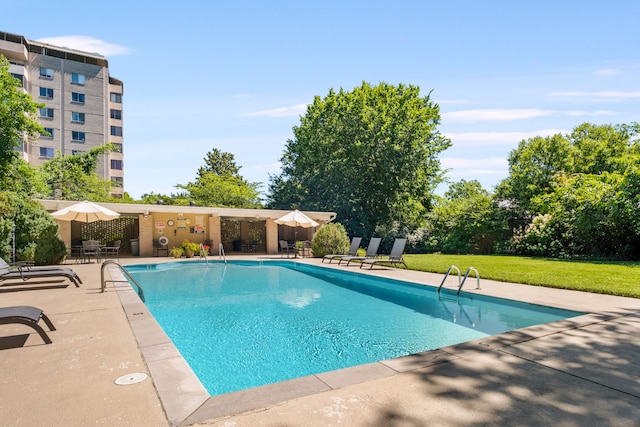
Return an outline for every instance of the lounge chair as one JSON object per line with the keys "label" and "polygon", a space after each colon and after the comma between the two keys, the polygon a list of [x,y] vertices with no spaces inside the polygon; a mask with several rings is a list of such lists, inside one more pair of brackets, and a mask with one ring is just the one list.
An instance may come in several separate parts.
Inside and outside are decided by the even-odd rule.
{"label": "lounge chair", "polygon": [[62,267],[50,267],[52,268],[43,267],[42,269],[33,267],[27,269],[23,268],[19,268],[15,271],[11,270],[9,265],[5,261],[0,259],[0,281],[21,279],[23,281],[34,278],[40,279],[45,278],[57,278],[62,277],[70,280],[77,288],[82,282],[75,272],[70,269]]}
{"label": "lounge chair", "polygon": [[362,237],[353,237],[351,241],[350,248],[346,254],[328,254],[323,257],[322,262],[328,259],[330,264],[334,259],[339,259],[345,256],[356,256],[362,239]]}
{"label": "lounge chair", "polygon": [[52,341],[41,326],[38,323],[41,318],[44,321],[48,327],[50,331],[55,331],[56,329],[48,317],[44,314],[42,310],[36,307],[30,306],[13,306],[11,307],[4,307],[0,308],[0,324],[22,324],[30,327],[37,331],[46,344],[51,344]]}
{"label": "lounge chair", "polygon": [[347,261],[346,262],[347,267],[351,261],[361,261],[365,259],[374,258],[377,256],[377,252],[382,239],[375,237],[371,238],[366,251],[365,256],[344,256],[339,258],[339,266],[343,261]]}
{"label": "lounge chair", "polygon": [[7,267],[14,272],[19,271],[23,272],[38,271],[62,271],[70,274],[74,276],[79,283],[83,283],[82,282],[79,277],[70,267],[54,265],[41,266],[37,266],[31,261],[19,261],[9,264],[3,259],[0,258],[0,267]]}
{"label": "lounge chair", "polygon": [[400,264],[407,268],[405,261],[403,259],[403,255],[404,249],[406,245],[407,239],[405,238],[396,238],[392,247],[391,252],[388,258],[364,259],[360,266],[361,269],[364,264],[369,264],[371,270],[375,264]]}

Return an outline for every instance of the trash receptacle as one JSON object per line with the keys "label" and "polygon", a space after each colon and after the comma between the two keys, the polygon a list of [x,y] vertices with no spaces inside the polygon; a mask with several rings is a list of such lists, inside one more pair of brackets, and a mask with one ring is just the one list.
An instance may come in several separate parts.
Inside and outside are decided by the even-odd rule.
{"label": "trash receptacle", "polygon": [[131,245],[131,249],[133,257],[134,256],[139,256],[139,239],[131,239],[130,241]]}

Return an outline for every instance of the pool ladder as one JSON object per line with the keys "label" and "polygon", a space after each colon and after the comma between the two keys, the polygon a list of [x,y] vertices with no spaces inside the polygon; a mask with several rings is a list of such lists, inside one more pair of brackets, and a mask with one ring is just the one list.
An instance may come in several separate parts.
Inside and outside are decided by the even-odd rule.
{"label": "pool ladder", "polygon": [[[138,294],[140,298],[143,302],[145,301],[144,292],[140,285],[137,282],[116,260],[111,259],[103,261],[101,268],[101,292],[104,293],[106,288],[106,282],[115,283],[128,283],[133,284],[137,288]],[[114,265],[118,267],[121,272],[128,280],[105,280],[104,275],[105,265]]]}
{"label": "pool ladder", "polygon": [[222,243],[220,243],[219,246],[219,257],[223,259],[224,259],[225,266],[227,263],[226,257],[225,253],[224,248]]}
{"label": "pool ladder", "polygon": [[204,259],[207,266],[208,266],[207,252],[205,249],[203,244],[201,243],[200,242],[199,256],[200,260]]}
{"label": "pool ladder", "polygon": [[445,282],[450,274],[452,270],[456,270],[458,274],[458,280],[459,284],[457,289],[456,296],[459,296],[460,292],[466,280],[471,272],[474,272],[475,274],[477,284],[476,287],[477,290],[481,289],[480,286],[480,277],[479,273],[477,269],[473,267],[469,267],[466,272],[463,278],[461,278],[461,274],[460,270],[457,266],[453,265],[448,268],[448,269],[440,285],[439,286],[437,291],[439,295],[442,288]]}

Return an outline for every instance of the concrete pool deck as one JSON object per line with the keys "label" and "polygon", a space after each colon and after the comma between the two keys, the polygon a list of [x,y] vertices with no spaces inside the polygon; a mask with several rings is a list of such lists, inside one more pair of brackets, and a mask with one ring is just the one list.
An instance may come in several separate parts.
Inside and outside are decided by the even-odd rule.
{"label": "concrete pool deck", "polygon": [[[531,327],[425,353],[311,376],[210,398],[142,304],[128,284],[109,283],[105,293],[100,293],[100,264],[70,265],[85,282],[78,289],[66,282],[44,288],[36,284],[21,286],[0,286],[0,306],[27,305],[41,307],[58,329],[48,333],[54,344],[46,345],[32,329],[21,325],[0,325],[0,417],[5,425],[85,426],[89,424],[151,426],[185,425],[240,426],[458,426],[482,425],[557,426],[635,426],[640,418],[640,300],[482,280],[480,290],[475,290],[475,281],[465,286],[465,291],[587,312],[591,314],[545,325]],[[381,268],[372,270],[372,274],[438,286],[443,275]],[[150,378],[131,385],[115,385],[116,378],[145,372]],[[169,258],[122,258],[122,264],[157,263]],[[320,265],[320,260],[304,259],[298,261]],[[355,266],[335,268],[364,271]]]}

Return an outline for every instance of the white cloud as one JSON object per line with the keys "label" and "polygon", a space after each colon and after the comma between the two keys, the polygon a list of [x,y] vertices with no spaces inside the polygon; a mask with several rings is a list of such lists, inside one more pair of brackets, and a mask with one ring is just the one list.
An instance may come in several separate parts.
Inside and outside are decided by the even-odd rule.
{"label": "white cloud", "polygon": [[460,122],[487,121],[509,121],[551,116],[557,112],[553,110],[533,109],[477,109],[473,110],[467,110],[445,113],[442,114],[443,121]]}
{"label": "white cloud", "polygon": [[541,130],[526,132],[478,132],[456,133],[443,133],[446,137],[450,138],[455,146],[485,145],[514,145],[521,141],[538,136],[544,137],[559,134],[566,134],[568,131],[557,129],[543,129]]}
{"label": "white cloud", "polygon": [[617,75],[619,74],[619,71],[615,69],[599,69],[601,70],[597,70],[595,74],[604,76]]}
{"label": "white cloud", "polygon": [[436,102],[440,105],[445,104],[450,105],[454,105],[469,104],[472,102],[468,100],[458,99],[451,99],[449,100],[437,100]]}
{"label": "white cloud", "polygon": [[640,91],[600,91],[596,92],[574,91],[568,91],[566,92],[553,92],[547,95],[548,97],[558,99],[576,100],[581,102],[588,101],[598,102],[605,101],[622,101],[630,99],[640,98]]}
{"label": "white cloud", "polygon": [[499,157],[483,158],[485,159],[473,158],[445,157],[440,159],[442,167],[445,169],[452,169],[446,174],[449,176],[466,176],[489,175],[506,175],[508,171],[508,162],[506,158]]}
{"label": "white cloud", "polygon": [[500,122],[530,119],[553,116],[567,116],[571,117],[582,116],[594,116],[611,115],[615,113],[605,110],[600,110],[592,112],[575,110],[570,110],[566,111],[558,110],[530,109],[477,109],[473,110],[467,110],[445,113],[442,114],[443,121],[452,122],[475,122],[479,121],[486,122],[491,121]]}
{"label": "white cloud", "polygon": [[505,158],[501,157],[489,157],[485,159],[471,159],[459,157],[444,157],[439,160],[443,168],[448,170],[446,176],[453,179],[478,179],[481,181],[490,180],[490,181],[507,176],[509,173],[509,164]]}
{"label": "white cloud", "polygon": [[307,104],[300,104],[289,107],[285,107],[267,110],[247,113],[243,114],[243,116],[257,116],[280,117],[295,116],[302,115],[306,112]]}
{"label": "white cloud", "polygon": [[71,36],[66,36],[42,38],[36,41],[56,46],[59,46],[91,53],[97,53],[104,56],[109,56],[127,54],[132,51],[127,47],[115,44],[109,43],[103,40],[93,38],[88,36],[73,35]]}
{"label": "white cloud", "polygon": [[256,164],[255,169],[261,171],[265,171],[269,173],[278,173],[281,171],[282,163],[280,162],[274,162],[274,163],[262,165],[257,165]]}

